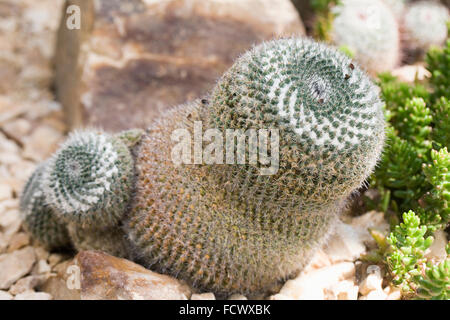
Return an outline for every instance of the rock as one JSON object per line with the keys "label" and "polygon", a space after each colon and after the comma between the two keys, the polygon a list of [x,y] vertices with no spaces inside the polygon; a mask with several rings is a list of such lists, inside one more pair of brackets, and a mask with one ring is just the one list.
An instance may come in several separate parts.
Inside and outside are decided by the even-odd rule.
{"label": "rock", "polygon": [[0,254],[4,253],[6,250],[8,246],[8,243],[2,233],[0,233]]}
{"label": "rock", "polygon": [[[243,296],[245,295],[238,294],[234,294],[232,295],[227,299],[230,300],[248,300],[247,297]],[[191,299],[192,301],[192,298]]]}
{"label": "rock", "polygon": [[27,136],[31,129],[31,124],[28,120],[21,118],[11,121],[7,122],[3,127],[3,129],[8,135],[12,137],[17,141],[24,142],[22,141],[23,137]]}
{"label": "rock", "polygon": [[23,152],[23,156],[27,158],[32,159],[36,161],[41,161],[47,158],[51,153],[55,151],[63,137],[61,132],[50,126],[40,126],[35,129],[31,135],[27,137],[24,141],[25,148]]}
{"label": "rock", "polygon": [[43,292],[26,291],[15,296],[14,300],[51,300],[53,299],[51,295],[47,293]]}
{"label": "rock", "polygon": [[19,279],[14,285],[13,284],[9,290],[11,294],[15,295],[28,291],[33,290],[37,287],[41,285],[47,280],[49,276],[41,275],[35,275],[31,276],[28,276],[24,278]]}
{"label": "rock", "polygon": [[1,290],[0,291],[0,300],[12,300],[13,298],[13,296],[9,293],[5,291]]}
{"label": "rock", "polygon": [[383,212],[376,211],[372,210],[360,216],[351,219],[350,225],[354,227],[357,231],[360,237],[367,248],[376,248],[377,244],[372,236],[369,231],[369,229],[375,229],[379,232],[387,236],[389,232],[390,227],[387,221],[385,220]]}
{"label": "rock", "polygon": [[374,265],[370,265],[367,269],[368,276],[362,281],[359,287],[359,292],[363,295],[367,295],[372,291],[382,291],[382,283],[383,279],[381,275],[381,271],[379,266]]}
{"label": "rock", "polygon": [[339,282],[332,286],[328,289],[324,290],[327,297],[327,300],[357,300],[358,298],[358,286],[355,285],[354,281],[346,280]]}
{"label": "rock", "polygon": [[295,300],[290,296],[289,296],[282,294],[276,294],[271,296],[270,295],[269,300]]}
{"label": "rock", "polygon": [[200,294],[192,294],[191,299],[192,300],[216,300],[214,293],[204,293]]}
{"label": "rock", "polygon": [[41,261],[40,259],[33,269],[32,273],[37,275],[41,274],[45,274],[50,272],[51,270],[51,268],[47,261],[42,259]]}
{"label": "rock", "polygon": [[23,232],[19,232],[19,233],[14,234],[11,238],[9,242],[8,250],[6,251],[11,252],[12,252],[28,245],[29,245],[30,241],[29,235],[27,233]]}
{"label": "rock", "polygon": [[0,201],[8,199],[12,197],[12,193],[13,191],[10,185],[4,183],[0,183]]}
{"label": "rock", "polygon": [[364,244],[364,238],[361,231],[357,229],[350,225],[340,222],[336,227],[334,234],[330,238],[324,250],[328,256],[329,260],[333,263],[344,261],[353,261],[357,259],[366,252],[366,248]]}
{"label": "rock", "polygon": [[401,291],[399,288],[394,288],[392,287],[387,294],[388,294],[386,300],[400,300],[402,296]]}
{"label": "rock", "polygon": [[314,254],[312,258],[310,263],[304,268],[303,273],[307,273],[313,270],[322,268],[331,265],[331,262],[329,257],[327,253],[325,253],[323,249],[318,249]]}
{"label": "rock", "polygon": [[55,266],[56,265],[62,261],[66,258],[64,255],[57,253],[53,253],[48,257],[48,261],[51,267]]}
{"label": "rock", "polygon": [[9,210],[5,211],[7,212],[2,212],[1,208],[0,211],[0,231],[3,232],[3,236],[5,240],[9,243],[14,234],[16,234],[19,230],[21,226],[22,221],[21,220],[19,211],[17,209]]}
{"label": "rock", "polygon": [[35,262],[35,255],[34,251],[32,247],[28,247],[9,253],[0,255],[0,289],[7,289],[19,279],[30,272]]}
{"label": "rock", "polygon": [[143,267],[125,259],[117,258],[98,251],[82,251],[76,257],[76,262],[80,269],[81,275],[81,298],[87,300],[95,299],[122,300],[186,300],[191,294],[189,287],[181,282],[171,277],[153,272]]}
{"label": "rock", "polygon": [[342,262],[334,265],[315,270],[308,273],[302,273],[297,278],[287,281],[280,291],[278,295],[272,296],[275,301],[285,296],[297,300],[325,300],[325,289],[330,288],[341,280],[346,280],[354,277],[355,271],[354,263],[348,262]]}
{"label": "rock", "polygon": [[66,118],[71,128],[81,126],[99,126],[111,131],[134,127],[146,127],[148,122],[162,110],[205,95],[213,86],[218,78],[238,56],[255,44],[278,36],[291,34],[304,35],[304,29],[298,14],[289,0],[280,0],[276,2],[269,0],[211,0],[206,2],[202,0],[178,0],[156,1],[133,0],[125,2],[106,0],[94,1],[68,0],[65,5],[79,4],[81,11],[81,30],[70,30],[63,19],[59,30],[56,57],[56,77],[55,81],[57,97],[66,111]]}
{"label": "rock", "polygon": [[406,65],[401,67],[397,68],[392,71],[392,75],[396,76],[399,80],[404,82],[413,83],[416,79],[422,81],[431,76],[431,73],[422,65]]}
{"label": "rock", "polygon": [[448,243],[445,231],[441,230],[438,230],[433,234],[434,240],[431,246],[427,251],[425,255],[426,258],[435,260],[436,261],[442,261],[447,257],[446,246]]}
{"label": "rock", "polygon": [[362,296],[359,300],[386,300],[387,296],[386,293],[381,290],[373,290],[375,291],[370,291],[366,296]]}
{"label": "rock", "polygon": [[38,289],[44,292],[51,294],[55,300],[80,300],[81,296],[80,292],[81,282],[79,268],[73,260],[68,260],[56,265],[53,269],[55,274],[50,275],[48,279],[41,285],[38,286]]}
{"label": "rock", "polygon": [[34,247],[35,252],[37,260],[46,260],[48,259],[50,254],[45,248],[41,247]]}

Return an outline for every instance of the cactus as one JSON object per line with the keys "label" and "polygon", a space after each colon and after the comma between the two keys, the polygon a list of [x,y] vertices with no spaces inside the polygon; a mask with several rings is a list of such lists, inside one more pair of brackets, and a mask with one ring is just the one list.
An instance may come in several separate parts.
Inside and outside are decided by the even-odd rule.
{"label": "cactus", "polygon": [[402,27],[405,34],[405,41],[410,49],[419,49],[424,51],[430,49],[428,48],[434,45],[442,45],[447,38],[447,23],[450,18],[448,10],[445,6],[435,1],[421,1],[410,4],[405,11],[403,18]]}
{"label": "cactus", "polygon": [[65,224],[60,222],[54,212],[46,203],[42,187],[42,174],[47,165],[46,163],[42,163],[37,168],[30,178],[25,186],[22,194],[20,198],[20,206],[22,218],[26,229],[30,232],[35,239],[50,250],[66,247],[70,245],[70,239]]}
{"label": "cactus", "polygon": [[[225,295],[237,292],[252,294],[265,292],[276,286],[277,281],[291,276],[306,265],[315,249],[325,241],[349,195],[362,184],[375,165],[382,148],[384,137],[384,121],[377,89],[364,74],[349,58],[331,48],[308,40],[286,39],[261,44],[241,57],[219,81],[209,98],[209,102],[202,104],[198,102],[169,111],[149,128],[136,150],[137,186],[132,208],[128,215],[127,233],[135,247],[137,259],[146,265],[186,280],[196,287]],[[243,129],[280,128],[279,171],[272,175],[261,175],[258,165],[247,164],[243,165],[175,165],[171,160],[171,131],[183,127],[192,133],[193,121],[201,121],[206,128],[216,128],[223,132],[229,129]]]}
{"label": "cactus", "polygon": [[[238,292],[253,295],[270,291],[280,281],[293,275],[307,265],[314,251],[326,241],[349,195],[362,184],[374,168],[383,147],[385,125],[378,89],[363,72],[345,55],[333,49],[306,39],[282,39],[261,44],[242,56],[219,81],[207,99],[180,106],[168,111],[152,123],[145,133],[133,131],[114,136],[88,131],[74,134],[49,161],[42,175],[46,201],[68,227],[72,241],[78,249],[95,248],[130,257],[147,266],[187,281],[195,287],[224,295]],[[229,129],[272,129],[270,149],[271,159],[276,159],[277,169],[267,168],[264,163],[250,162],[242,164],[210,164],[203,162],[192,164],[178,164],[172,159],[175,143],[172,139],[174,130],[183,129],[192,134],[199,120],[206,130],[213,128],[224,133]],[[247,160],[250,155],[248,147],[242,150]],[[272,140],[277,131],[278,139]]]}
{"label": "cactus", "polygon": [[354,57],[369,73],[374,75],[380,72],[387,71],[393,69],[400,60],[400,44],[399,29],[394,12],[380,0],[343,0],[340,5],[336,6],[333,10],[336,16],[333,22],[332,31],[332,41],[338,46],[346,46],[354,53]]}
{"label": "cactus", "polygon": [[93,226],[106,227],[116,225],[122,218],[131,195],[133,172],[133,161],[130,151],[121,138],[111,136],[102,132],[88,131],[81,133],[77,132],[71,135],[61,148],[49,161],[43,175],[43,186],[46,200],[63,221],[76,223],[82,226]]}

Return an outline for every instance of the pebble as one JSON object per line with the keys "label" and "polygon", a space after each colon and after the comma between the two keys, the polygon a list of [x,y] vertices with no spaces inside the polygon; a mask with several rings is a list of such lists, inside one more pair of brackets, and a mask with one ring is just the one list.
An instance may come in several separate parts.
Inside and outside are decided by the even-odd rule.
{"label": "pebble", "polygon": [[248,300],[247,297],[241,294],[235,294],[231,295],[228,299],[229,300]]}
{"label": "pebble", "polygon": [[216,300],[215,297],[214,293],[203,293],[201,294],[192,294],[191,299],[192,300]]}
{"label": "pebble", "polygon": [[47,261],[43,259],[40,259],[33,269],[32,273],[35,274],[45,274],[51,272],[51,268]]}
{"label": "pebble", "polygon": [[[287,281],[279,292],[281,295],[290,297],[296,300],[325,300],[325,295],[324,290],[334,285],[340,281],[353,278],[355,274],[355,267],[353,263],[349,262],[342,262],[334,265],[312,271],[308,273],[302,273],[297,278]],[[279,296],[275,298],[279,299]]]}
{"label": "pebble", "polygon": [[344,222],[339,222],[337,226],[333,235],[331,236],[324,249],[325,254],[328,256],[329,260],[333,263],[345,261],[354,261],[366,252],[366,248],[364,244],[364,238],[359,230],[348,224],[342,223]]}
{"label": "pebble", "polygon": [[0,289],[7,289],[19,279],[30,272],[35,262],[35,256],[34,251],[32,247],[25,247],[25,248],[9,253],[4,254],[0,255]]}
{"label": "pebble", "polygon": [[14,300],[51,300],[53,299],[51,295],[47,293],[43,292],[26,291],[15,296]]}
{"label": "pebble", "polygon": [[13,284],[9,290],[11,294],[15,295],[31,290],[33,290],[38,286],[42,284],[47,280],[48,276],[40,275],[31,275],[33,276],[28,276],[24,278],[19,279],[14,285]]}
{"label": "pebble", "polygon": [[7,252],[12,252],[26,246],[30,244],[30,239],[28,234],[24,232],[20,232],[13,235],[10,240]]}
{"label": "pebble", "polygon": [[359,292],[364,296],[369,294],[370,292],[375,291],[382,291],[382,282],[383,280],[381,276],[381,271],[380,267],[375,265],[372,265],[367,268],[367,276],[361,283],[359,287]]}
{"label": "pebble", "polygon": [[13,298],[13,296],[9,293],[5,291],[1,290],[0,291],[0,300],[12,300]]}

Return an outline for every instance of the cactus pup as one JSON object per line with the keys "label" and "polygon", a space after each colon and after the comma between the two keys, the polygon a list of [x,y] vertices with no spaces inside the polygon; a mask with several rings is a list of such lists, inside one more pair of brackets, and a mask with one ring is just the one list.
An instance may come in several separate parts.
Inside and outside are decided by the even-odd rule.
{"label": "cactus pup", "polygon": [[[239,58],[223,76],[206,99],[173,108],[154,121],[142,135],[119,134],[120,138],[103,133],[96,135],[91,132],[79,133],[77,140],[71,139],[58,151],[44,171],[45,199],[61,219],[70,225],[70,234],[87,230],[87,226],[118,227],[126,237],[125,251],[135,260],[150,268],[185,280],[194,287],[224,296],[235,293],[243,293],[251,296],[269,292],[281,281],[294,275],[307,265],[312,255],[327,239],[349,195],[362,185],[374,168],[383,147],[385,124],[378,89],[363,71],[347,57],[334,49],[307,39],[292,38],[271,41],[257,46]],[[186,164],[173,162],[173,151],[178,142],[173,139],[173,132],[181,129],[194,135],[196,123],[201,123],[204,129],[213,129],[220,132],[272,129],[279,133],[277,139],[271,139],[270,153],[278,152],[278,169],[268,174],[261,174],[265,163],[248,161],[231,164],[226,161]],[[220,139],[209,135],[199,146],[204,155],[210,151],[205,140]],[[189,142],[183,146],[196,154],[196,143]],[[242,150],[247,161],[251,155],[246,145]],[[84,244],[88,246],[91,240],[81,235]],[[124,136],[133,142],[129,145],[124,144]],[[92,238],[98,248],[101,243]]]}

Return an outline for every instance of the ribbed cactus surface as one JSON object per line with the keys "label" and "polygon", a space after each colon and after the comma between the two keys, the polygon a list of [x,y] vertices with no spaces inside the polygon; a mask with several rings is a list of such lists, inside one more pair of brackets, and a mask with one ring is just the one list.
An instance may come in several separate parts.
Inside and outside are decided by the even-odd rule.
{"label": "ribbed cactus surface", "polygon": [[[307,40],[287,39],[264,43],[242,56],[217,84],[207,104],[196,103],[170,111],[150,127],[136,150],[137,186],[132,209],[129,214],[128,233],[139,254],[139,259],[149,266],[184,279],[200,288],[226,294],[237,292],[252,293],[265,292],[276,285],[277,281],[290,276],[307,264],[312,253],[326,238],[348,195],[364,181],[376,163],[383,144],[384,122],[377,90],[364,73],[346,57],[330,48]],[[195,121],[201,121],[206,128],[217,128],[224,132],[228,129],[250,129],[279,128],[279,170],[273,175],[261,175],[258,165],[201,164],[197,165],[175,165],[171,160],[171,132],[183,127],[192,133]]]}
{"label": "ribbed cactus surface", "polygon": [[[172,109],[153,122],[145,132],[130,131],[117,135],[88,131],[75,133],[48,162],[41,175],[45,201],[68,231],[72,243],[79,249],[94,248],[133,258],[147,266],[187,281],[195,287],[225,295],[238,292],[253,295],[270,291],[281,280],[293,275],[307,264],[315,250],[327,239],[349,195],[365,181],[378,160],[384,141],[384,119],[377,89],[363,71],[346,56],[327,46],[305,39],[282,39],[261,44],[240,57],[218,82],[206,99]],[[244,162],[228,162],[228,148],[220,161],[196,160],[198,146],[205,157],[210,150],[208,141],[222,142],[230,132],[269,132],[258,146],[267,148],[268,153],[258,152],[258,161],[251,161],[251,134],[243,148],[233,151],[234,161],[244,154]],[[193,164],[177,163],[173,156],[179,141],[173,135],[183,129],[192,139],[183,144],[185,150],[194,150]],[[202,127],[200,147],[195,140],[198,124]],[[218,135],[206,136],[207,129],[214,129]],[[30,214],[41,214],[31,207]]]}
{"label": "ribbed cactus surface", "polygon": [[30,178],[25,186],[20,199],[20,208],[25,227],[40,243],[49,249],[56,249],[66,247],[70,245],[70,240],[66,226],[55,214],[52,208],[47,205],[46,202],[42,186],[42,174],[48,163],[42,163],[37,168]]}

